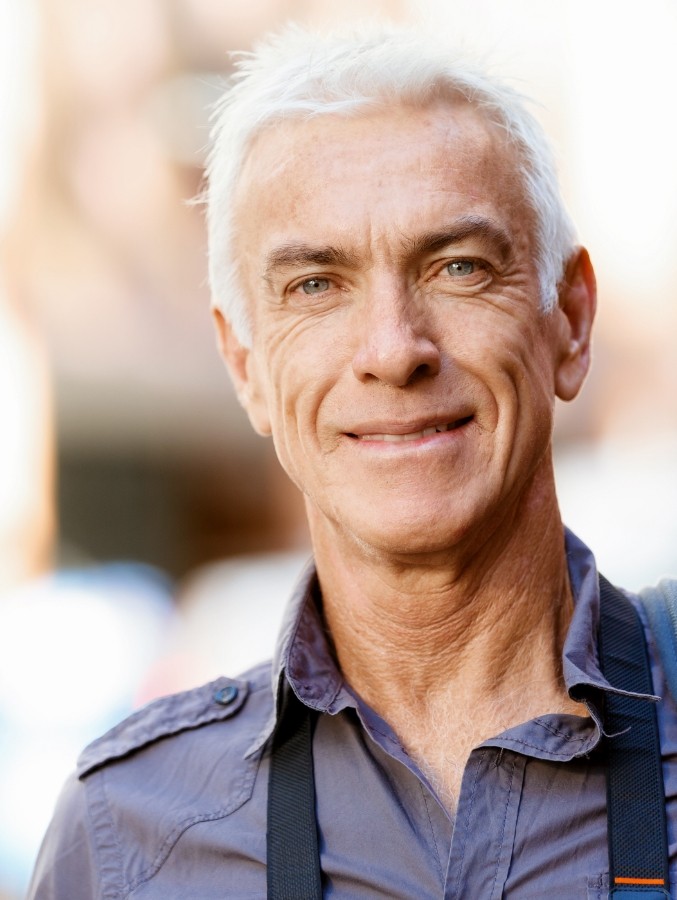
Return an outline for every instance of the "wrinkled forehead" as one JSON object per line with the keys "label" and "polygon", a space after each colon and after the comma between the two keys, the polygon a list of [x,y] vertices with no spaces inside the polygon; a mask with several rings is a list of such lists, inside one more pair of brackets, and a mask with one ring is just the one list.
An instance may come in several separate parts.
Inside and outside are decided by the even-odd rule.
{"label": "wrinkled forehead", "polygon": [[414,167],[424,151],[422,133],[435,134],[448,151],[439,155],[439,168],[453,167],[460,159],[473,165],[475,178],[479,181],[486,179],[509,186],[513,203],[525,200],[524,178],[518,151],[501,126],[493,121],[481,110],[462,98],[452,97],[437,100],[422,107],[403,103],[370,105],[356,108],[347,113],[330,112],[302,118],[291,117],[270,122],[255,135],[245,152],[234,192],[235,231],[240,213],[246,211],[252,195],[284,180],[289,184],[290,178],[302,179],[308,170],[304,165],[330,164],[332,155],[340,145],[342,163],[354,163],[356,167],[367,161],[367,153],[378,153],[384,179],[388,172],[389,162],[396,151],[401,162],[402,144],[395,149],[390,138],[396,130],[400,139],[409,133],[409,151]]}

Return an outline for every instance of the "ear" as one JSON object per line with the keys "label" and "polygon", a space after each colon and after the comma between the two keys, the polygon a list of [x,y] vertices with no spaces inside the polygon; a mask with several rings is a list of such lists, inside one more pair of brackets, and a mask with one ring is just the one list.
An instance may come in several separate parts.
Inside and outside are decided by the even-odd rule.
{"label": "ear", "polygon": [[271,426],[265,394],[255,363],[251,349],[244,346],[235,335],[231,324],[218,308],[212,308],[212,315],[217,335],[217,342],[221,356],[225,363],[234,385],[238,399],[246,411],[253,427],[261,436],[271,435]]}
{"label": "ear", "polygon": [[590,343],[592,326],[596,308],[596,281],[590,258],[585,248],[579,247],[572,255],[568,261],[563,281],[560,288],[558,312],[562,325],[559,357],[555,374],[555,387],[557,396],[564,401],[572,400],[578,393],[589,370],[591,350]]}

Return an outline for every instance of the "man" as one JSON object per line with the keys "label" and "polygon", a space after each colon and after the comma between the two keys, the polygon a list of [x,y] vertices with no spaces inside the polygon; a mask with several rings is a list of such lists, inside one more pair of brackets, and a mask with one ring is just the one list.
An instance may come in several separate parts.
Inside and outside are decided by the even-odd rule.
{"label": "man", "polygon": [[[266,896],[267,831],[278,833],[274,815],[266,821],[272,750],[284,729],[300,733],[287,709],[315,710],[312,743],[315,800],[310,813],[318,837],[323,895],[344,898],[603,898],[609,890],[605,765],[600,751],[606,701],[614,692],[598,661],[599,588],[593,556],[560,522],[550,450],[554,400],[575,398],[588,370],[595,299],[594,274],[560,201],[549,151],[538,126],[514,92],[454,63],[427,41],[391,32],[325,39],[294,29],[262,46],[247,62],[220,115],[211,164],[208,203],[216,323],[223,355],[254,428],[273,438],[281,462],[305,497],[315,559],[292,598],[273,665],[151,705],[86,750],[62,800],[35,871],[32,898],[237,898]],[[658,710],[664,757],[675,754],[677,717],[669,695]],[[651,644],[655,693],[664,694],[663,673]],[[282,838],[296,828],[297,806],[282,821]],[[674,813],[675,776],[668,765],[665,788]]]}

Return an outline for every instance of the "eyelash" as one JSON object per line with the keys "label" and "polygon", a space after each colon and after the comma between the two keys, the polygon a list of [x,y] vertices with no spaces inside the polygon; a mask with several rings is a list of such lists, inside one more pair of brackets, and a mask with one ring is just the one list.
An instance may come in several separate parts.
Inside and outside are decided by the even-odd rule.
{"label": "eyelash", "polygon": [[469,262],[481,269],[485,269],[488,268],[488,264],[484,260],[474,257],[452,257],[444,261],[441,268],[445,268],[456,263],[464,263]]}
{"label": "eyelash", "polygon": [[[289,293],[292,294],[299,292],[304,294],[303,285],[313,281],[324,281],[328,283],[328,290],[335,286],[335,282],[331,277],[323,275],[309,275],[294,283],[289,288]],[[319,291],[318,294],[325,293],[325,291]],[[313,296],[313,294],[309,293],[305,296]]]}
{"label": "eyelash", "polygon": [[436,266],[432,276],[434,278],[446,275],[451,279],[455,279],[451,273],[446,271],[450,265],[461,263],[472,263],[475,267],[475,271],[466,275],[460,275],[455,277],[460,281],[465,279],[480,276],[488,277],[492,271],[490,264],[484,260],[473,257],[456,257],[444,260],[439,266]]}
{"label": "eyelash", "polygon": [[[471,263],[476,267],[476,271],[465,276],[461,275],[457,276],[459,280],[477,275],[481,273],[489,274],[491,269],[490,265],[484,260],[473,257],[455,257],[444,261],[437,267],[436,267],[432,277],[438,277],[444,274],[446,269],[454,263]],[[310,293],[303,292],[303,285],[313,281],[322,281],[327,282],[328,286],[326,291],[318,291],[317,294],[323,294],[335,286],[335,282],[329,275],[309,275],[294,283],[289,287],[289,292],[293,294],[299,292],[304,294],[309,297],[314,295]],[[451,273],[447,273],[450,279],[455,278]]]}

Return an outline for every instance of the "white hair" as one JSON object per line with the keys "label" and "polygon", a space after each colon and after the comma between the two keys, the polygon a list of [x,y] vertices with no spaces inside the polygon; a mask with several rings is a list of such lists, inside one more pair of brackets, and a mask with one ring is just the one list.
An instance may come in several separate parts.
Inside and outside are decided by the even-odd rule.
{"label": "white hair", "polygon": [[540,124],[526,107],[526,98],[514,89],[455,58],[449,48],[430,35],[383,25],[324,35],[293,26],[269,37],[251,52],[239,54],[233,84],[216,108],[206,194],[209,244],[209,272],[214,306],[220,309],[243,344],[251,341],[250,320],[236,261],[233,257],[233,200],[236,183],[246,155],[255,136],[283,119],[305,119],[320,115],[353,115],[397,103],[423,106],[440,99],[462,99],[478,110],[487,120],[500,128],[516,151],[527,201],[535,215],[535,242],[542,308],[547,311],[556,307],[558,286],[567,260],[575,245],[575,229],[561,199],[552,150]]}

